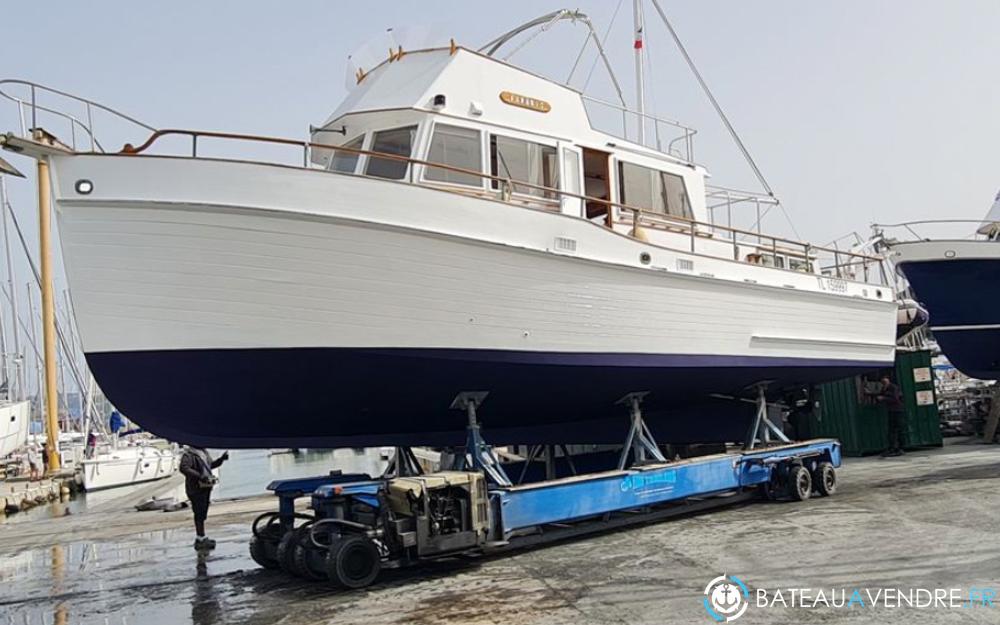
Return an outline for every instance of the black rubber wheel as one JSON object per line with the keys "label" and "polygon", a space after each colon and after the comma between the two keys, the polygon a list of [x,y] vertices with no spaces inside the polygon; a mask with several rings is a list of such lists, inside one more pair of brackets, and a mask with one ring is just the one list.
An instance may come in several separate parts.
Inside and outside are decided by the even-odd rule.
{"label": "black rubber wheel", "polygon": [[[250,554],[253,560],[259,565],[267,569],[275,569],[279,568],[279,564],[277,560],[271,556],[276,548],[275,544],[262,536],[255,536],[251,538],[249,546]],[[267,542],[271,542],[270,546]]]}
{"label": "black rubber wheel", "polygon": [[782,491],[781,490],[780,482],[773,478],[772,479],[759,485],[759,491],[763,498],[769,501],[775,501],[781,498]]}
{"label": "black rubber wheel", "polygon": [[278,543],[276,551],[276,560],[281,570],[292,575],[298,575],[294,563],[294,542],[296,538],[297,529],[288,531],[283,535]]}
{"label": "black rubber wheel", "polygon": [[828,462],[820,462],[812,476],[813,484],[817,493],[821,496],[831,496],[836,492],[837,482],[836,470],[832,464]]}
{"label": "black rubber wheel", "polygon": [[790,497],[794,500],[801,501],[805,501],[811,496],[812,490],[812,478],[810,473],[803,465],[797,465],[790,468],[788,472],[788,489]]}
{"label": "black rubber wheel", "polygon": [[328,579],[326,568],[326,560],[327,550],[316,546],[311,539],[309,526],[299,527],[295,532],[297,534],[293,541],[292,553],[293,567],[297,575],[306,579],[314,581],[324,581]]}
{"label": "black rubber wheel", "polygon": [[345,535],[334,540],[331,544],[327,555],[326,566],[327,574],[330,581],[339,586],[350,589],[362,588],[371,584],[378,576],[381,566],[380,556],[377,547],[372,541],[365,537],[357,535]]}

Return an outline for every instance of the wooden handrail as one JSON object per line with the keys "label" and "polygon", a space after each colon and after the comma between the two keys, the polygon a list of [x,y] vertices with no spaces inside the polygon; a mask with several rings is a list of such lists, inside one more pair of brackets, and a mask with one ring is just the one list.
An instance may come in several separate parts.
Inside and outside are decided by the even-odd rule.
{"label": "wooden handrail", "polygon": [[[179,129],[156,130],[144,143],[137,147],[127,143],[119,154],[138,155],[148,149],[160,138],[169,135],[185,135],[191,137],[195,146],[198,137],[238,140],[295,146],[307,151],[316,148],[403,162],[473,176],[502,184],[532,189],[560,197],[566,197],[636,212],[641,215],[651,213],[648,209],[535,184],[496,176],[479,171],[388,153],[352,148],[331,144],[267,136]],[[882,257],[813,245],[809,243],[748,230],[704,222],[679,216],[656,213],[657,218],[682,223],[691,228],[698,226],[733,233],[733,237],[741,235],[767,239],[774,246],[779,242],[801,247],[807,251],[818,251],[876,262],[882,261]],[[198,158],[195,153],[191,158]]]}

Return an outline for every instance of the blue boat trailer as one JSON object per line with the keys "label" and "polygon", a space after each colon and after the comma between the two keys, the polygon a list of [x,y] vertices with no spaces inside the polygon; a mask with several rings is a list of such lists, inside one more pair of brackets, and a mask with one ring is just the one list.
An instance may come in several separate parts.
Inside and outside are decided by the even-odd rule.
{"label": "blue boat trailer", "polygon": [[777,488],[770,483],[781,473],[789,471],[797,462],[813,475],[823,463],[839,468],[841,460],[840,442],[830,439],[820,439],[745,452],[717,454],[673,462],[648,464],[644,466],[516,486],[493,488],[490,492],[500,513],[499,521],[505,534],[510,535],[524,529],[587,518],[614,512],[654,507],[666,503],[751,490],[758,494],[763,487],[776,496]]}
{"label": "blue boat trailer", "polygon": [[[617,466],[610,470],[513,485],[493,451],[480,437],[474,409],[484,398],[459,406],[469,413],[469,434],[464,452],[448,470],[424,474],[409,448],[398,448],[386,473],[379,477],[335,472],[325,476],[272,482],[268,487],[278,498],[278,511],[262,514],[254,523],[250,554],[262,566],[346,588],[361,588],[375,581],[381,569],[401,567],[436,558],[490,554],[703,511],[757,498],[804,500],[813,495],[831,496],[836,488],[836,469],[841,463],[840,442],[828,438],[790,443],[767,418],[763,402],[742,450],[684,459],[666,460],[641,419],[640,397],[626,397],[633,423]],[[309,497],[309,508],[296,507],[296,501]]]}

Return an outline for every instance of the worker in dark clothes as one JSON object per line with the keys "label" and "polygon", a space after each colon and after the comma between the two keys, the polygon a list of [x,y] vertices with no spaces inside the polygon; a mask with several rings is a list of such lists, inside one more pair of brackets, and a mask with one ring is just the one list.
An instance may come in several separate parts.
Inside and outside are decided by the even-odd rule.
{"label": "worker in dark clothes", "polygon": [[199,550],[207,550],[215,548],[215,541],[205,536],[205,527],[212,489],[217,482],[217,478],[213,475],[212,471],[222,465],[229,458],[228,451],[215,461],[205,448],[187,447],[181,459],[180,470],[185,477],[185,489],[192,508],[197,537],[193,547]]}
{"label": "worker in dark clothes", "polygon": [[888,415],[888,448],[882,456],[898,456],[903,454],[903,436],[905,424],[905,408],[901,392],[898,386],[893,383],[890,376],[886,375],[881,379],[882,386],[876,400],[885,407]]}

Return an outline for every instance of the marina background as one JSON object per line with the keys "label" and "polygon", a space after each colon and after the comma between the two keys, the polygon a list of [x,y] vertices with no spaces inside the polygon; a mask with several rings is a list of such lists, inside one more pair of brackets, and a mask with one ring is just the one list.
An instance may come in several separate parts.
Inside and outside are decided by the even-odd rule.
{"label": "marina background", "polygon": [[[366,473],[377,477],[387,464],[378,447],[366,449],[302,450],[298,453],[277,453],[264,449],[230,451],[230,461],[219,469],[220,483],[213,493],[213,499],[220,500],[252,497],[267,493],[266,486],[272,480],[324,475],[337,469],[347,473]],[[80,493],[71,499],[45,504],[17,515],[0,516],[0,527],[5,523],[32,522],[41,518],[80,514],[93,507],[115,500],[141,502],[142,496],[175,497],[184,500],[182,476],[176,475],[171,479],[151,484],[141,484],[88,493]],[[216,457],[224,450],[210,450]]]}

